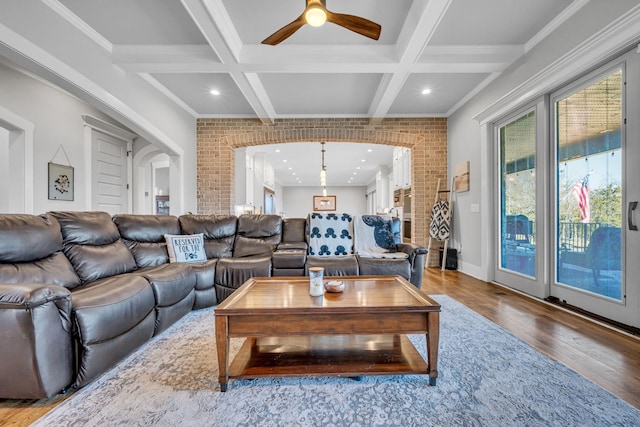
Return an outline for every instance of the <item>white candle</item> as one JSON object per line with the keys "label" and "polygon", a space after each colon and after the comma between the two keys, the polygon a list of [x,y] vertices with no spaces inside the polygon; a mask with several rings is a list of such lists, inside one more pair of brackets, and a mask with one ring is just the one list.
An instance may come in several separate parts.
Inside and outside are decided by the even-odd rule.
{"label": "white candle", "polygon": [[313,267],[309,269],[310,283],[310,296],[322,296],[324,293],[323,277],[323,273],[324,269],[321,267]]}

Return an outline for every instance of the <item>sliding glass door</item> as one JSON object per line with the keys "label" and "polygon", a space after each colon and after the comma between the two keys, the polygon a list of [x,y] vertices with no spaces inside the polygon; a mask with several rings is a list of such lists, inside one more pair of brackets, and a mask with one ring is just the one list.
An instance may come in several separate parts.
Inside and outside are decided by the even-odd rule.
{"label": "sliding glass door", "polygon": [[623,262],[622,239],[622,156],[623,68],[616,68],[584,86],[554,98],[556,173],[556,284],[620,302],[623,294],[622,266]]}
{"label": "sliding glass door", "polygon": [[551,98],[552,107],[554,158],[553,173],[555,181],[554,196],[554,275],[550,288],[550,295],[568,304],[628,325],[638,326],[638,298],[640,286],[638,279],[638,257],[637,242],[639,233],[635,229],[634,208],[638,190],[637,164],[640,159],[640,150],[638,146],[639,64],[637,53],[626,55],[618,61],[553,94]]}
{"label": "sliding glass door", "polygon": [[640,54],[631,52],[582,78],[563,87],[534,104],[509,116],[494,125],[496,153],[495,194],[496,206],[495,281],[539,298],[549,298],[626,325],[640,327],[640,241],[638,205],[640,192]]}
{"label": "sliding glass door", "polygon": [[540,281],[541,255],[538,243],[543,229],[539,224],[544,224],[543,214],[540,208],[539,188],[545,186],[539,170],[540,158],[544,159],[536,140],[544,133],[542,117],[544,117],[544,104],[541,99],[539,103],[508,117],[496,127],[498,167],[496,196],[499,214],[495,221],[499,238],[496,249],[498,263],[495,270],[496,281],[503,283],[522,291],[543,298],[545,291]]}

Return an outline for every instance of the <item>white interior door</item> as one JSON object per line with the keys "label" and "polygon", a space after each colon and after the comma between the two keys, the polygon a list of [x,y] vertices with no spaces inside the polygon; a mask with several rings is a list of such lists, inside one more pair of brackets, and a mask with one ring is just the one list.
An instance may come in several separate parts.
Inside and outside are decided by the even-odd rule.
{"label": "white interior door", "polygon": [[109,135],[93,130],[92,135],[92,210],[107,211],[111,215],[130,212],[129,201],[128,163],[127,152],[129,151],[127,142]]}

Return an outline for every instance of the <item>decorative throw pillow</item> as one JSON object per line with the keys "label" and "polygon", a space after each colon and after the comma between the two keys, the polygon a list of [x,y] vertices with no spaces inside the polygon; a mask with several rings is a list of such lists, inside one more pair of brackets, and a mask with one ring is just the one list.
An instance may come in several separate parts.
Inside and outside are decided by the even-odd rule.
{"label": "decorative throw pillow", "polygon": [[165,234],[165,238],[170,262],[199,262],[206,261],[207,259],[204,247],[204,242],[203,233],[188,235],[173,235]]}

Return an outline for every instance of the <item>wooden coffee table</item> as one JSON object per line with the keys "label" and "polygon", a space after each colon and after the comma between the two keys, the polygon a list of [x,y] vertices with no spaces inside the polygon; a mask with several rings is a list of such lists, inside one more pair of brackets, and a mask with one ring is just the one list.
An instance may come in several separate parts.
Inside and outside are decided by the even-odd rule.
{"label": "wooden coffee table", "polygon": [[[346,283],[344,292],[315,297],[309,296],[309,277],[278,277],[250,279],[215,309],[215,321],[220,389],[226,391],[229,379],[238,378],[332,376],[357,377],[364,375],[428,374],[430,385],[436,386],[440,305],[399,276],[348,276],[330,278],[342,280]],[[415,348],[405,334],[426,334],[427,362]],[[230,367],[229,362],[229,338],[247,337]]]}

